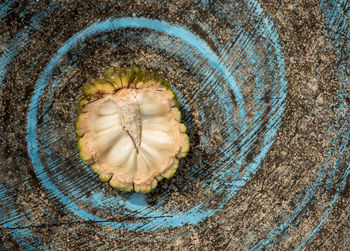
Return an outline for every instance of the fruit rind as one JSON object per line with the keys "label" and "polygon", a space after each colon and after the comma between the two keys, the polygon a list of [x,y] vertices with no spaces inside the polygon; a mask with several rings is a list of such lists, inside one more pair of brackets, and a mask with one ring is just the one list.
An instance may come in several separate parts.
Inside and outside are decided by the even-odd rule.
{"label": "fruit rind", "polygon": [[88,104],[89,101],[84,97],[81,97],[78,102],[77,105],[76,110],[77,108],[77,113],[79,114],[84,112],[84,108],[86,104]]}
{"label": "fruit rind", "polygon": [[163,177],[168,179],[172,178],[175,174],[179,166],[179,159],[175,158],[172,165],[161,174],[162,176]]}
{"label": "fruit rind", "polygon": [[133,189],[133,184],[131,183],[124,183],[120,182],[117,178],[113,177],[109,180],[109,182],[110,186],[124,192],[131,192]]}
{"label": "fruit rind", "polygon": [[104,182],[107,182],[111,179],[112,175],[112,174],[107,173],[109,174],[107,174],[103,173],[99,175],[99,179]]}
{"label": "fruit rind", "polygon": [[86,118],[86,114],[85,113],[81,113],[74,121],[75,131],[76,136],[79,138],[81,138],[85,133],[85,131],[83,127],[83,123]]}
{"label": "fruit rind", "polygon": [[177,157],[180,158],[184,158],[186,157],[188,153],[190,148],[189,139],[188,135],[186,134],[182,134],[183,138],[183,145],[179,154],[177,154]]}
{"label": "fruit rind", "polygon": [[179,122],[181,122],[181,113],[177,107],[174,107],[173,110],[175,115],[175,119]]}
{"label": "fruit rind", "polygon": [[89,165],[91,165],[93,162],[93,157],[91,153],[88,148],[86,141],[87,140],[83,137],[82,137],[78,139],[78,149],[80,153],[80,157],[83,163]]}
{"label": "fruit rind", "polygon": [[182,133],[186,133],[187,131],[187,127],[183,124],[181,122],[180,126],[180,130]]}
{"label": "fruit rind", "polygon": [[104,75],[105,79],[106,80],[112,83],[115,89],[119,89],[122,88],[122,84],[120,76],[120,68],[110,67],[106,70],[106,71]]}
{"label": "fruit rind", "polygon": [[155,179],[154,178],[150,184],[134,184],[134,188],[135,192],[147,194],[148,193],[155,189],[157,187],[158,181]]}
{"label": "fruit rind", "polygon": [[84,88],[83,92],[85,96],[91,96],[99,94],[113,94],[115,91],[115,89],[113,84],[105,80],[98,80],[94,82],[96,83],[87,83],[84,87]]}

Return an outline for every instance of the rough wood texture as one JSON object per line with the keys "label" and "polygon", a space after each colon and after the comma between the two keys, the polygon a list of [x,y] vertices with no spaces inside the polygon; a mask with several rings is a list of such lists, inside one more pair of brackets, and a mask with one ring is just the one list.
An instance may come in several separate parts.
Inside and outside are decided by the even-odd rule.
{"label": "rough wood texture", "polygon": [[[95,250],[114,249],[139,250],[168,249],[193,250],[257,250],[261,249],[284,250],[298,249],[313,250],[347,250],[350,246],[349,134],[350,130],[349,43],[349,2],[345,0],[321,1],[270,1],[266,0],[210,1],[139,1],[135,3],[110,1],[26,1],[6,0],[0,3],[0,142],[0,249],[6,249]],[[100,77],[109,65],[136,65],[156,72],[173,84],[191,143],[191,149],[187,158],[182,161],[175,177],[170,180],[163,180],[153,192],[147,195],[132,193],[119,193],[100,181],[79,159],[74,132],[75,107],[83,84],[92,77]]]}

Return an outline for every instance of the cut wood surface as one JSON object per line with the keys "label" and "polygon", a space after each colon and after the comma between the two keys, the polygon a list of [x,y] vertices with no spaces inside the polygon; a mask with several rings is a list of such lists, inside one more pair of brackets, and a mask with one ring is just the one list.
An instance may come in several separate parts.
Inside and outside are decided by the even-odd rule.
{"label": "cut wood surface", "polygon": [[[3,0],[0,6],[0,250],[209,250],[348,250],[350,246],[350,147],[350,117],[349,44],[350,35],[349,0],[272,1],[268,0],[162,1],[29,1]],[[154,72],[171,83],[183,124],[187,127],[190,146],[187,157],[179,160],[177,172],[171,179],[162,179],[151,193],[120,192],[101,180],[79,157],[74,125],[77,114],[77,106],[84,84],[92,78],[102,79],[109,66],[119,67],[132,65]],[[136,124],[126,128],[130,131],[140,127]]]}

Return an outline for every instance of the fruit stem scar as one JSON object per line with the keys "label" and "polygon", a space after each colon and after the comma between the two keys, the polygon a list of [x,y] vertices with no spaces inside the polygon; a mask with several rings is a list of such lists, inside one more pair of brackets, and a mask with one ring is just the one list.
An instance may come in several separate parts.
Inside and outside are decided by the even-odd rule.
{"label": "fruit stem scar", "polygon": [[118,106],[120,116],[121,118],[121,125],[123,129],[128,135],[132,141],[137,153],[139,152],[139,148],[141,144],[141,132],[142,128],[141,123],[141,117],[139,105],[134,101],[135,102],[132,101],[122,106]]}

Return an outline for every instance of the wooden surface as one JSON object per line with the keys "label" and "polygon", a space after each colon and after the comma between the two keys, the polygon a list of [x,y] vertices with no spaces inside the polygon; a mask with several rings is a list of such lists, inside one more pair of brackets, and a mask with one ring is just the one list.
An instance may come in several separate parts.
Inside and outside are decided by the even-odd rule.
{"label": "wooden surface", "polygon": [[[346,250],[350,248],[350,231],[349,140],[350,133],[349,37],[349,3],[345,0],[323,1],[264,1],[250,0],[228,1],[105,1],[5,1],[0,4],[0,229],[0,249],[86,250],[128,249],[143,250],[192,250],[196,249],[211,250]],[[75,107],[84,83],[92,77],[100,77],[109,65],[135,65],[155,71],[170,81],[177,96],[190,139],[191,149],[188,157],[180,162],[180,167],[174,178],[162,181],[155,191],[147,195],[117,192],[104,183],[79,160],[73,124],[76,113]]]}

